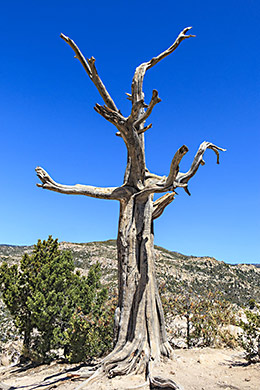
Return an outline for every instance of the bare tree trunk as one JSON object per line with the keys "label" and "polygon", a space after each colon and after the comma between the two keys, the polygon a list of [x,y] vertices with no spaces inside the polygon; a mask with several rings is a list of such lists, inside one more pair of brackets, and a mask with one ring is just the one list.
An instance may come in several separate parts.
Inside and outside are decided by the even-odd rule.
{"label": "bare tree trunk", "polygon": [[170,357],[173,352],[168,342],[165,329],[163,312],[155,277],[153,224],[152,217],[153,208],[152,195],[145,201],[138,202],[133,195],[128,201],[121,203],[117,244],[118,248],[118,287],[119,295],[117,312],[119,316],[116,346],[114,350],[105,360],[106,370],[112,375],[123,373],[128,373],[134,370],[143,369],[150,359],[159,363],[161,354]]}

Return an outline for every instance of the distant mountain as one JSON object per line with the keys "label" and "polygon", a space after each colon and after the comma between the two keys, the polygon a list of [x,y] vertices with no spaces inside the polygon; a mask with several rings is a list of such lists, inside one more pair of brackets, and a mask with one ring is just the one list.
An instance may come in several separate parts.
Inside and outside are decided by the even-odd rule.
{"label": "distant mountain", "polygon": [[[156,246],[155,251],[157,269],[157,273],[159,284],[164,284],[169,293],[188,287],[197,295],[203,295],[210,291],[220,291],[226,299],[241,306],[246,304],[252,297],[260,303],[260,265],[256,264],[252,265],[244,264],[231,265],[209,257],[203,257],[187,256],[176,252],[172,252],[160,247]],[[102,263],[103,282],[111,287],[116,286],[117,282],[117,261],[116,240],[109,240],[102,242],[80,243],[60,242],[60,249],[71,251],[76,267],[80,269],[82,273],[87,273],[89,266],[97,261]],[[25,252],[32,253],[33,246],[0,245],[0,262],[17,263]]]}

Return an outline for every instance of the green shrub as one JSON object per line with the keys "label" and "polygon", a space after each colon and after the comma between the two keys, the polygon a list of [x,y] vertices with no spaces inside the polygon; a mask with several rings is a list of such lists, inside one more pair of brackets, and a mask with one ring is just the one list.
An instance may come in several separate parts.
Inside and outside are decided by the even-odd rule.
{"label": "green shrub", "polygon": [[236,323],[235,322],[233,310],[231,304],[223,299],[220,293],[214,293],[210,292],[205,296],[196,296],[193,291],[187,287],[184,288],[168,296],[165,295],[166,291],[162,289],[163,295],[162,301],[165,312],[172,318],[178,316],[185,318],[186,326],[186,344],[188,349],[194,346],[208,347],[209,346],[215,346],[219,343],[225,343],[229,346],[233,345],[234,341],[232,337],[227,331],[223,332],[220,328],[224,325]]}
{"label": "green shrub", "polygon": [[68,341],[65,354],[70,362],[78,362],[86,360],[86,357],[90,359],[104,355],[112,349],[113,333],[113,316],[116,306],[114,300],[106,301],[106,306],[100,306],[96,311],[85,314],[79,306],[70,320],[69,328],[66,334]]}
{"label": "green shrub", "polygon": [[[27,253],[23,256],[19,265],[8,266],[5,262],[0,268],[0,289],[3,301],[9,310],[19,331],[23,336],[23,357],[39,362],[47,362],[58,356],[56,351],[60,348],[64,349],[64,354],[72,360],[83,360],[109,348],[110,332],[108,332],[106,344],[97,337],[103,333],[98,328],[98,322],[104,313],[104,304],[107,299],[107,290],[101,288],[100,280],[101,274],[99,263],[90,268],[87,278],[80,275],[79,271],[75,272],[75,267],[70,252],[59,252],[57,239],[53,240],[51,236],[45,241],[38,241],[30,257]],[[75,347],[75,339],[87,340],[88,345],[78,358],[75,353],[81,349]],[[78,318],[84,318],[86,322],[89,315],[94,326],[90,329],[87,325],[75,326]]]}
{"label": "green shrub", "polygon": [[249,302],[249,306],[252,310],[245,310],[246,317],[246,321],[241,320],[239,325],[244,330],[244,334],[240,336],[240,342],[241,346],[245,349],[246,353],[246,358],[250,363],[257,360],[260,360],[260,306],[251,300]]}

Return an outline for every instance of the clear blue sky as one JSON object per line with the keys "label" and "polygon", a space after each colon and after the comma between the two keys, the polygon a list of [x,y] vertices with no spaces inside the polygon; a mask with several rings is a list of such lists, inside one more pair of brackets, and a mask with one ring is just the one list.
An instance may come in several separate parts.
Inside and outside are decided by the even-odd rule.
{"label": "clear blue sky", "polygon": [[131,81],[135,67],[169,47],[184,27],[193,25],[193,32],[197,37],[183,42],[177,51],[147,72],[144,85],[147,101],[151,98],[152,89],[157,89],[162,100],[155,108],[151,117],[153,128],[146,133],[147,164],[150,170],[159,174],[167,174],[173,154],[184,143],[190,148],[181,165],[181,171],[188,169],[199,144],[206,139],[228,150],[221,154],[220,165],[216,165],[215,154],[209,150],[205,156],[206,163],[190,182],[191,198],[180,188],[179,195],[155,223],[155,243],[168,249],[194,255],[208,255],[227,262],[259,262],[259,210],[260,181],[259,176],[260,149],[259,118],[259,58],[259,28],[260,4],[258,0],[211,1],[116,1],[9,1],[1,3],[0,28],[1,35],[0,88],[1,147],[0,158],[0,243],[15,244],[31,244],[51,234],[61,240],[83,242],[116,238],[119,203],[83,197],[67,196],[36,188],[37,178],[33,169],[38,165],[46,169],[56,181],[68,184],[82,183],[103,186],[114,186],[122,183],[127,153],[122,140],[115,136],[115,128],[93,110],[94,104],[103,102],[78,61],[73,58],[73,50],[58,36],[62,31],[76,42],[86,57],[95,56],[97,68],[110,93],[125,115],[129,114],[130,106],[124,92],[130,92]]}

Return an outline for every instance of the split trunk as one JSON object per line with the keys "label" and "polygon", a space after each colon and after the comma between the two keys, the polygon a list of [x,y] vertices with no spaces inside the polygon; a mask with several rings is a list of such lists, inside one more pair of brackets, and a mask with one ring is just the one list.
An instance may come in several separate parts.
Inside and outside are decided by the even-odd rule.
{"label": "split trunk", "polygon": [[167,340],[162,306],[156,282],[154,255],[154,239],[152,215],[153,209],[152,195],[144,201],[138,201],[136,197],[132,196],[127,201],[121,202],[117,243],[118,253],[118,286],[119,298],[115,316],[116,338],[116,345],[113,352],[108,356],[106,365],[110,375],[115,375],[123,372],[127,373],[133,370],[143,370],[149,359],[159,363],[161,354],[171,356],[172,350]]}

